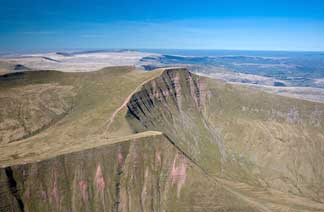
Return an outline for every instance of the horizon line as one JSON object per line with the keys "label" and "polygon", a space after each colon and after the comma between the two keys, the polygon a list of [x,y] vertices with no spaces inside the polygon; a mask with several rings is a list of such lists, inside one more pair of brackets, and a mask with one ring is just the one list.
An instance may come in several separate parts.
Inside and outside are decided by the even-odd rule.
{"label": "horizon line", "polygon": [[5,55],[3,54],[22,53],[29,53],[27,52],[34,53],[50,53],[62,51],[116,51],[127,50],[131,51],[162,50],[167,50],[174,51],[178,50],[193,51],[245,51],[266,52],[287,52],[314,53],[324,53],[324,50],[300,50],[278,49],[228,49],[206,48],[144,48],[146,47],[142,48],[141,47],[137,48],[130,48],[124,47],[126,48],[44,48],[26,49],[12,50],[8,50],[0,51],[0,54]]}

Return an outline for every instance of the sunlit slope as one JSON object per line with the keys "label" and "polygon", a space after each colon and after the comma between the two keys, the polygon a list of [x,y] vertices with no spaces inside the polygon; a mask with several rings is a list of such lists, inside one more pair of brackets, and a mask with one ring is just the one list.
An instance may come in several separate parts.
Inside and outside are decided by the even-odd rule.
{"label": "sunlit slope", "polygon": [[30,137],[36,134],[41,135],[31,138],[35,140],[51,142],[61,140],[69,140],[90,137],[104,132],[113,113],[123,104],[127,97],[134,90],[142,83],[158,74],[158,72],[154,72],[146,73],[134,70],[129,67],[103,69],[97,72],[71,73],[65,73],[53,71],[47,71],[27,72],[16,74],[12,74],[1,78],[0,85],[0,101],[2,106],[0,110],[0,143],[7,143]]}
{"label": "sunlit slope", "polygon": [[247,183],[256,187],[273,189],[306,197],[324,203],[324,104],[316,103],[273,95],[240,86],[235,86],[218,81],[194,75],[183,69],[166,70],[162,75],[144,86],[142,90],[135,94],[128,105],[128,117],[135,131],[156,130],[164,133],[195,161],[208,173],[213,176],[234,181]]}
{"label": "sunlit slope", "polygon": [[[0,211],[7,211],[47,211],[125,211],[129,212],[138,211],[170,211],[174,212],[183,211],[191,212],[204,210],[213,211],[237,211],[248,212],[259,211],[255,205],[251,205],[225,189],[222,184],[212,180],[197,166],[193,163],[163,135],[152,132],[152,135],[147,134],[127,138],[114,144],[101,145],[97,147],[55,157],[50,159],[23,165],[18,165],[0,169],[0,187],[2,198],[0,202]],[[17,182],[9,187],[4,183],[8,180],[12,182]]]}
{"label": "sunlit slope", "polygon": [[242,86],[230,84],[195,75],[182,68],[161,69],[150,72],[137,71],[130,67],[106,68],[97,72],[65,73],[53,71],[41,71],[7,75],[0,81],[0,97],[1,104],[0,135],[0,210],[27,211],[133,211],[291,211],[324,211],[323,187],[324,135],[324,104],[316,103],[273,95]]}

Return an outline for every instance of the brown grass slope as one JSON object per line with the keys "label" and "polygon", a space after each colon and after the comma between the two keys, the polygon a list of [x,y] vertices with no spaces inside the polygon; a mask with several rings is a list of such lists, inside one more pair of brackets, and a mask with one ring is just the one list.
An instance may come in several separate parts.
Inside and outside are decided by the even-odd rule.
{"label": "brown grass slope", "polygon": [[64,73],[53,71],[25,72],[0,78],[0,102],[4,105],[0,110],[0,162],[1,168],[0,205],[2,209],[35,211],[147,211],[323,211],[323,181],[324,139],[323,132],[324,108],[322,104],[276,96],[240,86],[236,86],[194,75],[184,69],[174,68],[149,72],[139,72],[130,67],[114,67],[95,72],[75,73]]}
{"label": "brown grass slope", "polygon": [[[28,137],[46,129],[41,135],[41,140],[47,140],[48,142],[61,140],[70,140],[94,136],[100,134],[100,131],[105,129],[107,120],[111,117],[117,107],[123,104],[127,96],[141,83],[157,74],[156,72],[147,74],[142,72],[136,71],[129,67],[120,68],[111,68],[91,73],[66,73],[51,71],[26,72],[18,74],[12,75],[8,78],[3,78],[0,82],[0,101],[2,106],[0,112],[0,143],[9,143],[19,139]],[[55,127],[47,128],[48,126],[52,126],[55,122]],[[36,135],[32,140],[38,140]],[[64,117],[59,123],[56,122]]]}
{"label": "brown grass slope", "polygon": [[[10,118],[16,121],[17,125],[38,126],[37,130],[29,134],[2,144],[0,148],[1,180],[0,192],[1,196],[0,211],[67,211],[71,210],[76,211],[148,211],[154,209],[154,211],[199,211],[203,208],[213,211],[256,211],[255,206],[250,206],[227,191],[219,184],[211,180],[177,148],[159,132],[146,132],[133,134],[125,119],[126,105],[133,93],[148,81],[160,75],[162,70],[149,73],[145,73],[126,68],[111,68],[91,73],[73,74],[49,71],[24,73],[17,75],[11,75],[1,82],[1,94],[11,100],[13,104],[6,104],[1,116],[4,121]],[[48,107],[57,112],[60,105],[66,105],[64,116],[57,118],[60,114],[48,115]],[[18,114],[12,113],[18,109],[13,106],[18,102],[23,107],[29,107]],[[15,128],[7,128],[3,134],[17,135]],[[198,200],[202,197],[206,199],[202,202]],[[48,95],[46,99],[41,97]]]}
{"label": "brown grass slope", "polygon": [[[13,166],[0,170],[0,187],[2,198],[0,202],[0,211],[18,211],[22,209],[26,211],[125,211],[129,212],[138,211],[171,211],[175,212],[182,211],[243,211],[250,212],[259,210],[255,207],[241,200],[228,191],[224,190],[221,184],[211,180],[194,164],[162,135],[157,134],[135,138],[131,138],[114,144],[106,144],[98,147],[59,156],[38,162]],[[5,186],[8,179],[12,182],[11,187]]]}
{"label": "brown grass slope", "polygon": [[[155,130],[163,132],[196,162],[203,169],[211,176],[232,182],[244,183],[246,187],[235,186],[244,193],[254,198],[259,198],[264,206],[267,202],[261,199],[267,198],[279,205],[283,204],[282,209],[295,207],[295,203],[288,200],[290,195],[297,195],[319,203],[319,210],[323,210],[324,190],[324,104],[317,103],[273,95],[241,86],[235,86],[207,78],[194,75],[183,69],[166,70],[162,75],[144,86],[142,90],[135,94],[128,105],[128,116],[135,131]],[[284,195],[275,194],[278,198],[274,201],[273,189],[287,195],[286,202],[288,206],[281,200]],[[269,208],[278,208],[270,203]],[[299,208],[297,203],[295,210]]]}

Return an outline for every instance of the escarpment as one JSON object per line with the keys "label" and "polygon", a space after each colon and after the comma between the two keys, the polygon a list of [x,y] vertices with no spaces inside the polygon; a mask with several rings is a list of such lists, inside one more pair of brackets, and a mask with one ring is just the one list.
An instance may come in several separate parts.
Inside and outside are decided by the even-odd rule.
{"label": "escarpment", "polygon": [[132,125],[136,131],[151,129],[163,132],[181,149],[195,161],[201,165],[212,174],[218,174],[221,170],[221,160],[226,157],[221,140],[216,129],[210,126],[205,117],[205,111],[207,110],[206,99],[207,101],[206,79],[192,74],[184,69],[167,69],[160,76],[144,85],[142,89],[133,96],[128,104],[128,116]]}
{"label": "escarpment", "polygon": [[[227,211],[243,212],[266,211],[297,211],[324,211],[324,108],[323,104],[277,96],[247,88],[195,75],[182,68],[167,68],[149,72],[137,71],[129,67],[115,67],[89,73],[29,72],[0,85],[0,96],[6,96],[32,109],[30,113],[11,103],[0,109],[0,134],[5,128],[6,136],[0,135],[0,211],[121,211],[125,212],[166,211],[176,212]],[[10,117],[25,125],[27,129],[35,129],[32,133],[11,143],[16,127],[3,128]],[[22,94],[13,92],[19,90]]]}
{"label": "escarpment", "polygon": [[135,131],[155,130],[163,132],[167,136],[194,161],[211,176],[218,177],[259,187],[273,189],[310,198],[319,202],[324,202],[324,163],[319,161],[324,161],[324,109],[323,104],[315,103],[277,96],[268,94],[241,86],[232,85],[192,74],[184,69],[172,69],[166,71],[160,76],[144,85],[141,90],[134,94],[129,103],[127,116]]}

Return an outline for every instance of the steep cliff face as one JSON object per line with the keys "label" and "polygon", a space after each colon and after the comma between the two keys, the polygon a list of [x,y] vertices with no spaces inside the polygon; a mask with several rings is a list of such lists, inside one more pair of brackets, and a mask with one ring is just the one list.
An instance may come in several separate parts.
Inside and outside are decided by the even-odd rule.
{"label": "steep cliff face", "polygon": [[[200,211],[201,207],[207,207],[212,211],[238,211],[258,211],[253,207],[238,199],[220,185],[211,180],[193,163],[163,135],[155,135],[124,141],[116,144],[101,146],[96,148],[59,156],[51,159],[29,164],[12,166],[0,169],[0,188],[1,192],[0,211],[123,211],[127,212],[140,211]],[[200,201],[203,195],[204,200]]]}
{"label": "steep cliff face", "polygon": [[231,85],[194,75],[183,69],[167,70],[159,77],[151,81],[132,97],[128,105],[128,116],[131,124],[136,131],[143,131],[149,129],[163,132],[196,162],[202,168],[210,175],[250,184],[259,187],[270,188],[311,198],[320,202],[324,202],[324,165],[319,161],[324,161],[324,136],[323,132],[324,106],[320,104],[271,95],[239,86]]}
{"label": "steep cliff face", "polygon": [[194,160],[198,162],[204,169],[213,174],[219,173],[221,169],[221,165],[222,155],[224,154],[222,142],[215,128],[210,127],[203,114],[206,110],[206,106],[205,102],[207,93],[207,83],[205,79],[192,74],[184,69],[171,69],[163,72],[161,76],[149,82],[143,86],[142,90],[133,95],[128,105],[128,116],[136,131],[151,129],[157,130],[163,132]]}

